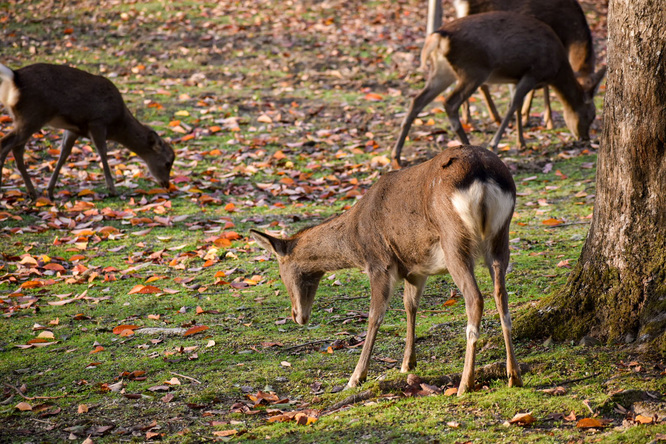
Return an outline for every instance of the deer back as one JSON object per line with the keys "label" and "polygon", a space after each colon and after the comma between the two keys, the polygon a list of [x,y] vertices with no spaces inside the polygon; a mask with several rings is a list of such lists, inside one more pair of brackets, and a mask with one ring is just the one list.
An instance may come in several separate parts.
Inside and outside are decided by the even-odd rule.
{"label": "deer back", "polygon": [[106,126],[120,122],[128,112],[120,93],[113,83],[104,77],[95,75],[68,66],[37,63],[14,71],[14,83],[18,93],[18,99],[13,107],[13,112],[19,120],[41,121],[45,125],[71,130],[79,134],[87,135],[90,122],[98,122]]}
{"label": "deer back", "polygon": [[[384,174],[350,210],[319,225],[305,229],[288,239],[278,239],[253,230],[254,237],[263,247],[274,252],[278,258],[280,273],[293,299],[308,299],[310,305],[319,280],[325,272],[341,268],[358,267],[370,273],[394,271],[397,278],[407,278],[410,274],[429,275],[446,272],[446,256],[451,255],[477,256],[485,242],[492,242],[500,234],[508,236],[507,230],[515,201],[515,185],[508,169],[494,153],[479,147],[462,146],[448,149],[432,159],[419,165]],[[308,296],[294,297],[294,293]]]}
{"label": "deer back", "polygon": [[508,12],[490,12],[469,16],[449,22],[435,32],[448,42],[447,51],[444,55],[453,68],[460,81],[478,81],[492,83],[514,83],[526,75],[531,76],[537,84],[556,78],[561,71],[569,71],[572,79],[573,73],[566,59],[563,46],[552,30],[545,24],[530,17]]}
{"label": "deer back", "polygon": [[568,58],[573,70],[583,79],[594,73],[595,57],[592,35],[583,11],[578,1],[574,0],[454,0],[454,4],[458,17],[494,11],[509,11],[530,16],[548,25],[559,38],[568,54]]}

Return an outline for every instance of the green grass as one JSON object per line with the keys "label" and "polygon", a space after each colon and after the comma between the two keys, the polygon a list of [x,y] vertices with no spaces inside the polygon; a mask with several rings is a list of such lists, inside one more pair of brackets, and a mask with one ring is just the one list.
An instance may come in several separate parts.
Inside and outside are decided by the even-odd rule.
{"label": "green grass", "polygon": [[[632,425],[616,407],[632,408],[622,389],[665,393],[664,363],[635,355],[618,343],[588,347],[519,337],[515,342],[518,360],[527,366],[524,388],[508,388],[502,376],[479,377],[479,389],[461,398],[444,396],[405,397],[406,376],[399,372],[406,327],[399,287],[379,333],[365,386],[339,393],[355,367],[365,327],[370,294],[366,275],[356,270],[337,271],[322,280],[309,326],[301,327],[290,321],[290,303],[274,262],[247,236],[250,228],[292,233],[347,208],[389,168],[385,165],[405,109],[424,81],[416,67],[422,34],[413,23],[424,23],[424,10],[417,1],[356,3],[334,9],[316,2],[290,4],[278,11],[269,0],[257,2],[113,3],[75,2],[55,11],[35,1],[15,4],[3,28],[3,63],[13,68],[39,61],[70,64],[111,77],[136,115],[172,142],[178,156],[172,173],[178,189],[169,195],[150,193],[155,186],[142,162],[121,147],[109,156],[121,196],[109,197],[91,142],[80,141],[59,178],[55,204],[30,204],[12,159],[4,164],[0,213],[0,373],[4,376],[0,401],[0,442],[79,442],[89,436],[96,442],[141,442],[152,439],[175,443],[254,439],[289,442],[651,442],[666,432],[664,425]],[[596,146],[573,144],[556,103],[556,130],[528,129],[528,151],[515,150],[513,129],[505,135],[501,156],[514,173],[519,195],[511,233],[511,268],[507,280],[513,317],[563,285],[583,246],[594,204]],[[463,301],[445,305],[455,287],[449,277],[430,278],[417,320],[418,376],[431,385],[453,386],[462,369],[466,318]],[[411,165],[431,158],[454,138],[444,114],[428,112],[412,130],[403,155]],[[37,189],[44,190],[59,147],[59,132],[50,130],[28,144],[26,158]],[[505,359],[500,327],[492,297],[487,298],[476,368]],[[192,336],[162,333],[121,337],[112,330],[122,324],[171,329],[205,325],[210,328]],[[288,411],[310,409],[324,412],[314,424],[268,423],[266,409]],[[258,391],[275,392],[287,404],[262,406],[256,416],[232,411]],[[471,138],[474,143],[488,142],[495,128],[477,99]],[[600,430],[584,430],[561,418],[573,412],[577,419],[594,416],[612,421]],[[365,400],[330,414],[326,411],[352,394],[370,391]],[[43,347],[20,349],[45,330],[53,333],[55,343]],[[518,412],[530,412],[537,420],[532,426],[505,425]],[[479,266],[476,274],[483,293],[491,295],[488,271]],[[229,245],[216,246],[214,240],[230,230],[241,235]],[[158,286],[160,294],[130,294],[137,285]],[[195,138],[183,141],[171,122],[176,120]],[[507,101],[507,88],[494,89],[501,110]],[[150,390],[176,377],[181,382],[165,391]],[[567,393],[551,396],[541,390],[564,385]],[[81,200],[93,206],[86,212],[68,210]],[[215,436],[214,431],[237,430],[233,438]],[[15,407],[23,400],[36,409],[22,412]],[[381,94],[382,101],[367,100],[367,93]],[[7,134],[12,122],[3,122],[0,131]],[[88,405],[88,413],[77,413],[80,404]]]}

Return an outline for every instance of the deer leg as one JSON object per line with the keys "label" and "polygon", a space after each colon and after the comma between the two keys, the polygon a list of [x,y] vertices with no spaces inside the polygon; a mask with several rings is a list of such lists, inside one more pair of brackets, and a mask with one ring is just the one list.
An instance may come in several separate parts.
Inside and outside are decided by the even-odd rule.
{"label": "deer leg", "polygon": [[368,322],[368,327],[364,345],[356,367],[347,385],[349,387],[357,387],[366,379],[369,362],[372,352],[378,330],[383,320],[396,279],[397,270],[394,269],[381,272],[370,272],[371,290],[371,301]]}
{"label": "deer leg", "polygon": [[401,368],[401,372],[405,373],[416,368],[417,364],[415,350],[415,326],[416,316],[421,296],[423,292],[427,278],[426,276],[411,277],[405,281],[404,288],[404,303],[407,319],[407,332],[404,356]]}
{"label": "deer leg", "polygon": [[445,109],[452,128],[462,143],[468,145],[469,141],[466,135],[459,118],[459,109],[463,102],[468,99],[481,84],[482,83],[471,83],[460,80],[452,92],[446,100],[445,105]]}
{"label": "deer leg", "polygon": [[499,125],[501,122],[501,118],[498,112],[490,93],[489,89],[487,85],[483,84],[480,88],[483,97],[487,108],[491,117],[495,123]]}
{"label": "deer leg", "polygon": [[474,371],[476,348],[476,342],[478,341],[484,302],[474,276],[474,265],[471,261],[459,260],[448,261],[450,274],[458,288],[462,291],[464,299],[468,321],[466,332],[466,337],[467,343],[463,371],[460,384],[458,390],[458,396],[462,395],[466,392],[474,387]]}
{"label": "deer leg", "polygon": [[439,70],[430,75],[424,89],[413,99],[408,112],[401,125],[401,130],[397,141],[392,151],[392,162],[395,167],[400,167],[400,163],[401,151],[409,131],[414,120],[427,104],[431,102],[450,85],[455,81],[456,77],[452,71],[443,71]]}
{"label": "deer leg", "polygon": [[509,387],[518,386],[523,386],[522,382],[520,368],[515,356],[511,335],[512,326],[508,304],[508,295],[506,291],[505,280],[505,275],[508,262],[508,246],[500,248],[497,248],[493,258],[487,258],[486,260],[494,285],[494,299],[499,312],[505,345],[507,358],[507,369],[508,383]]}
{"label": "deer leg", "polygon": [[469,124],[471,121],[471,115],[470,104],[468,100],[463,102],[461,106],[462,112],[461,122],[464,124]]}
{"label": "deer leg", "polygon": [[38,131],[39,127],[33,128],[27,128],[23,127],[15,131],[11,132],[0,140],[0,187],[1,185],[1,171],[10,150],[13,153],[16,165],[24,181],[27,192],[31,199],[36,199],[37,194],[31,180],[24,162],[23,157],[25,149],[25,145],[33,132]]}
{"label": "deer leg", "polygon": [[53,173],[50,180],[47,188],[49,199],[54,200],[54,189],[56,185],[60,171],[62,167],[70,155],[74,144],[78,136],[75,133],[65,130],[61,143],[61,152]]}
{"label": "deer leg", "polygon": [[521,150],[522,149],[526,148],[526,145],[523,134],[523,126],[521,112],[524,103],[520,100],[517,104],[516,108],[517,138],[517,143]]}
{"label": "deer leg", "polygon": [[12,149],[15,160],[16,165],[23,178],[28,193],[31,199],[34,200],[36,199],[37,195],[36,191],[33,185],[25,164],[24,161],[25,143],[17,143]]}
{"label": "deer leg", "polygon": [[544,95],[544,123],[547,129],[553,129],[554,127],[552,117],[552,111],[550,101],[549,90],[548,86],[543,87]]}
{"label": "deer leg", "polygon": [[528,124],[529,119],[529,115],[535,91],[531,90],[532,91],[529,91],[525,97],[521,112],[522,116],[522,122],[523,126],[527,126]]}
{"label": "deer leg", "polygon": [[0,190],[2,185],[2,170],[7,156],[17,142],[17,136],[15,132],[11,132],[0,140]]}
{"label": "deer leg", "polygon": [[[512,101],[508,110],[499,128],[495,134],[491,142],[491,149],[496,152],[501,137],[514,113],[522,103],[524,96],[533,88],[535,83],[531,78],[523,77],[516,86]],[[522,125],[518,125],[520,143],[524,144],[522,133]]]}
{"label": "deer leg", "polygon": [[107,156],[106,133],[105,129],[98,128],[90,129],[90,136],[94,143],[97,149],[103,169],[106,183],[111,195],[117,196],[114,180],[109,166]]}

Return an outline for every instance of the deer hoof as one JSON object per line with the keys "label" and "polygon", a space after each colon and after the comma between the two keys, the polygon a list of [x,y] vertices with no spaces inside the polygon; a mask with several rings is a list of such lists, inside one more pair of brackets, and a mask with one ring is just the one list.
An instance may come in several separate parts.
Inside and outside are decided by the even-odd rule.
{"label": "deer hoof", "polygon": [[520,375],[510,375],[509,378],[508,386],[511,387],[522,387],[523,385],[522,379],[521,379]]}

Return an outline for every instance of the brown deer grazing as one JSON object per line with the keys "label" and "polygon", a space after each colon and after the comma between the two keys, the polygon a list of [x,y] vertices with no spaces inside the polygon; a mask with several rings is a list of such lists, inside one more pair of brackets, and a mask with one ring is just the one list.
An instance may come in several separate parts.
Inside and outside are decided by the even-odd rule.
{"label": "brown deer grazing", "polygon": [[0,172],[8,154],[11,149],[31,199],[37,196],[23,160],[25,144],[34,133],[46,125],[64,130],[60,155],[48,186],[48,194],[51,201],[60,170],[69,156],[76,139],[80,136],[89,137],[93,142],[100,157],[107,186],[112,196],[117,194],[112,174],[107,161],[107,140],[116,141],[134,152],[146,162],[151,173],[162,187],[168,189],[170,172],[175,156],[173,149],[151,129],[137,121],[126,106],[120,93],[113,83],[104,77],[95,75],[67,66],[37,63],[14,71],[0,64],[0,100],[14,119],[14,129],[0,140]]}
{"label": "brown deer grazing", "polygon": [[[458,113],[459,107],[483,83],[516,83],[516,90],[508,111],[491,142],[491,147],[495,150],[513,113],[520,110],[524,97],[530,90],[547,84],[553,87],[563,103],[565,120],[568,128],[578,139],[588,139],[590,126],[595,116],[594,93],[605,73],[605,69],[593,74],[594,80],[584,87],[577,82],[562,45],[553,31],[545,24],[531,17],[507,12],[491,12],[469,16],[449,22],[427,37],[421,53],[422,68],[429,68],[426,84],[423,90],[415,97],[401,126],[401,132],[392,152],[393,166],[399,166],[401,151],[412,123],[420,111],[456,80],[456,86],[446,100],[445,108],[453,129],[464,144],[469,143],[461,124]],[[518,136],[521,146],[525,146],[520,119],[518,119]]]}
{"label": "brown deer grazing", "polygon": [[[568,59],[579,82],[583,85],[593,80],[593,76],[595,69],[595,56],[592,35],[584,13],[579,3],[575,0],[452,0],[458,18],[480,13],[495,11],[515,12],[533,17],[551,27],[562,43],[568,55]],[[547,85],[544,89],[545,111],[544,120],[547,128],[552,129],[553,125]],[[486,85],[482,85],[481,89],[491,114],[497,123],[500,123],[497,113]],[[522,110],[523,124],[527,123],[529,112],[534,90],[528,93]]]}
{"label": "brown deer grazing", "polygon": [[416,311],[428,276],[448,272],[463,293],[468,320],[464,368],[458,394],[462,394],[474,387],[474,360],[484,302],[474,276],[475,258],[482,256],[494,281],[494,297],[500,316],[507,356],[507,370],[510,386],[522,386],[520,370],[515,357],[511,340],[511,323],[505,286],[505,274],[509,259],[509,227],[515,202],[515,185],[509,170],[496,155],[486,149],[470,146],[460,146],[448,149],[427,162],[383,175],[350,210],[315,227],[304,229],[288,239],[281,239],[253,230],[252,235],[259,245],[276,254],[281,277],[291,298],[293,320],[299,324],[308,323],[319,282],[326,271],[355,267],[366,271],[371,283],[371,297],[367,335],[358,363],[347,386],[357,386],[367,377],[368,365],[377,333],[396,283],[404,279],[404,301],[407,317],[407,339],[401,371],[406,372],[417,366],[414,348]]}

